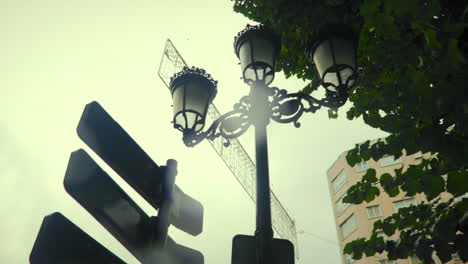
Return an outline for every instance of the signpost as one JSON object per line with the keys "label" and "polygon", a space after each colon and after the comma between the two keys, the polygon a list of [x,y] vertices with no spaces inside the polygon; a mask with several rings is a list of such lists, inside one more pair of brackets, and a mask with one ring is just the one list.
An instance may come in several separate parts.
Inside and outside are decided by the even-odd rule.
{"label": "signpost", "polygon": [[[64,186],[67,192],[79,203],[104,227],[143,264],[204,264],[204,257],[199,251],[177,244],[168,235],[168,229],[170,224],[192,235],[199,235],[203,229],[203,205],[186,194],[174,184],[177,173],[177,161],[168,159],[166,166],[158,166],[109,114],[95,101],[86,106],[77,128],[79,137],[149,203],[158,211],[158,215],[150,217],[139,207],[82,148],[71,153],[64,180]],[[31,254],[31,264],[52,263],[120,264],[124,263],[114,255],[58,213],[50,217],[46,217]],[[67,237],[77,239],[56,239],[58,233],[71,234]]]}
{"label": "signpost", "polygon": [[[168,221],[163,219],[168,219],[169,210],[163,210],[171,207],[162,202],[158,217],[149,217],[94,161],[84,150],[80,149],[71,154],[64,180],[64,186],[67,192],[79,203],[126,248],[142,263],[164,264],[163,259],[171,258],[171,263],[188,264],[203,263],[203,256],[198,251],[178,245],[167,237]],[[175,182],[169,180],[165,189],[170,191],[170,184]],[[191,260],[201,260],[201,262],[195,262]],[[166,244],[166,240],[171,241]]]}
{"label": "signpost", "polygon": [[29,258],[31,264],[76,264],[80,263],[95,264],[126,264],[124,262],[83,231],[60,213],[56,212],[44,218]]}

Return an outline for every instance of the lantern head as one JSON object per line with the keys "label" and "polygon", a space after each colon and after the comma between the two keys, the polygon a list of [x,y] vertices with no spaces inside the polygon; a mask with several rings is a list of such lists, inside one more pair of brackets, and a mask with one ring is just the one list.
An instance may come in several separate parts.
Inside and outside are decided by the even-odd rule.
{"label": "lantern head", "polygon": [[205,70],[199,68],[193,67],[192,68],[184,67],[183,70],[177,73],[171,78],[170,85],[170,90],[172,94],[174,115],[173,123],[175,128],[184,132],[199,132],[204,126],[208,107],[212,102],[217,92],[217,81],[213,80],[210,74],[207,74]]}
{"label": "lantern head", "polygon": [[255,26],[247,25],[245,29],[238,33],[234,40],[234,44],[235,52],[240,61],[243,78],[246,83],[251,84],[254,82],[261,82],[267,85],[273,81],[274,77],[274,68],[276,56],[279,51],[279,42],[275,34],[264,26],[260,24]]}

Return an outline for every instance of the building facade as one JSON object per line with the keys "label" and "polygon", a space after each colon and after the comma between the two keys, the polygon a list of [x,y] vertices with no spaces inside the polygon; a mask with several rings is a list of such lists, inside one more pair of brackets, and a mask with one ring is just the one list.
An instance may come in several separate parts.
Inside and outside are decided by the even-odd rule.
{"label": "building facade", "polygon": [[[359,260],[354,260],[349,256],[342,254],[345,245],[349,242],[358,238],[369,238],[373,228],[373,223],[380,219],[384,219],[394,213],[400,208],[427,201],[424,195],[417,195],[413,197],[407,197],[402,193],[395,197],[389,197],[383,190],[381,186],[378,186],[381,193],[376,199],[368,203],[364,202],[358,205],[343,203],[343,199],[348,189],[361,179],[368,168],[374,168],[379,176],[384,173],[389,173],[394,175],[394,170],[401,167],[405,170],[412,164],[418,164],[422,158],[428,158],[430,154],[423,154],[419,153],[409,156],[404,155],[396,160],[393,156],[388,156],[384,157],[378,161],[371,160],[362,162],[353,167],[349,166],[346,161],[346,156],[347,152],[343,152],[328,170],[327,175],[333,208],[340,247],[340,251],[343,264],[416,264],[421,262],[415,257],[403,260],[392,261],[387,259],[385,254],[377,255],[370,257],[364,257]],[[452,197],[446,193],[441,195],[441,199],[445,200]],[[463,262],[455,260],[448,263],[454,264]],[[396,239],[397,233],[389,239]],[[382,236],[387,237],[382,232]],[[440,263],[437,259],[435,263]]]}

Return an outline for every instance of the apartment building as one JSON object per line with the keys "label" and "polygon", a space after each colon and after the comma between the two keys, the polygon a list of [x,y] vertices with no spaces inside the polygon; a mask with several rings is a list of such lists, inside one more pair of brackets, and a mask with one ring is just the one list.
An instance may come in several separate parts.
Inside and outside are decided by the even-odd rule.
{"label": "apartment building", "polygon": [[[380,186],[381,194],[372,202],[355,205],[343,203],[343,199],[348,189],[361,179],[368,168],[374,168],[379,176],[383,173],[393,174],[394,169],[404,166],[404,171],[409,165],[419,163],[424,156],[420,153],[409,156],[404,155],[396,160],[393,156],[386,156],[378,161],[371,160],[362,162],[353,167],[349,166],[346,161],[346,156],[347,152],[343,152],[328,170],[327,175],[336,224],[340,249],[343,264],[416,264],[421,262],[415,257],[402,260],[391,261],[387,259],[385,254],[368,257],[364,257],[359,260],[353,260],[350,256],[342,254],[344,246],[349,242],[358,238],[369,238],[373,228],[373,224],[376,220],[383,219],[395,213],[398,209],[422,202],[427,201],[424,195],[417,195],[413,197],[406,197],[401,193],[395,197],[389,197]],[[451,197],[448,193],[441,194],[441,199],[445,200]],[[454,258],[454,260],[448,263],[454,264],[463,262]],[[394,234],[390,239],[397,239]],[[387,237],[382,232],[382,236]],[[437,264],[441,262],[436,260]]]}

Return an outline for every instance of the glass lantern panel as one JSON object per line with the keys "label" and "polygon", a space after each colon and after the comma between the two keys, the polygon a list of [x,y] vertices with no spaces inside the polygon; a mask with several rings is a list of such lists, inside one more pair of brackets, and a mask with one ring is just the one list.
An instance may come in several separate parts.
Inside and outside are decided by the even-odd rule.
{"label": "glass lantern panel", "polygon": [[175,125],[179,125],[184,129],[194,129],[197,131],[203,128],[203,124],[195,126],[195,123],[203,118],[206,114],[207,107],[210,99],[209,89],[206,85],[208,83],[197,80],[193,80],[175,88],[173,95],[173,107],[175,118]]}
{"label": "glass lantern panel", "polygon": [[332,84],[325,87],[331,91],[337,91],[336,86],[337,88],[339,83],[338,79],[337,72],[333,72],[327,72],[323,78],[323,82],[326,86],[326,84]]}
{"label": "glass lantern panel", "polygon": [[[242,70],[245,80],[249,81],[265,80],[266,85],[267,84],[271,83],[274,77],[273,73],[274,59],[275,50],[273,44],[270,40],[265,39],[258,36],[253,36],[250,40],[245,42],[240,49],[240,58]],[[268,75],[266,74],[271,73]]]}
{"label": "glass lantern panel", "polygon": [[254,77],[254,75],[252,76],[250,72],[248,77],[245,69],[251,64],[252,60],[251,45],[250,41],[245,41],[241,46],[239,50],[239,58],[240,60],[242,73],[244,74],[244,78],[250,78]]}
{"label": "glass lantern panel", "polygon": [[348,87],[351,87],[354,83],[354,77],[353,79],[349,79],[351,78],[353,74],[353,70],[349,67],[347,67],[340,71],[340,74],[342,79],[342,83],[348,85]]}
{"label": "glass lantern panel", "polygon": [[186,127],[186,120],[184,114],[183,116],[183,112],[179,113],[176,117],[175,115],[174,126],[179,129],[179,127],[183,129]]}
{"label": "glass lantern panel", "polygon": [[187,120],[187,124],[188,124],[187,128],[194,129],[196,128],[196,126],[195,124],[199,115],[199,114],[192,112],[185,112],[185,113]]}
{"label": "glass lantern panel", "polygon": [[185,110],[192,111],[198,113],[202,116],[204,116],[206,111],[207,105],[209,104],[210,94],[209,92],[210,88],[206,82],[198,81],[193,81],[186,84],[186,93],[185,98],[186,96]]}
{"label": "glass lantern panel", "polygon": [[341,84],[345,86],[348,82],[348,87],[352,86],[354,82],[354,79],[349,78],[353,75],[353,71],[350,67],[346,66],[339,70],[338,72],[334,70],[332,70],[326,73],[324,77],[323,82],[325,84],[332,84],[326,88],[332,91],[336,91],[336,88],[340,85],[338,77],[338,73],[340,75],[341,79]]}
{"label": "glass lantern panel", "polygon": [[180,85],[176,87],[173,93],[173,110],[174,116],[183,110],[184,96],[184,86],[182,85]]}
{"label": "glass lantern panel", "polygon": [[[325,40],[319,44],[318,45],[315,49],[313,56],[313,61],[316,66],[319,76],[325,82],[332,82],[330,81],[326,81],[326,75],[325,77],[323,76],[326,70],[333,66],[333,61],[331,49],[331,43],[329,40]],[[333,77],[327,77],[330,78],[336,78],[336,74],[335,73]]]}
{"label": "glass lantern panel", "polygon": [[274,77],[274,70],[273,72],[274,63],[275,49],[274,44],[271,40],[259,37],[252,39],[254,55],[254,62],[258,65],[255,69],[257,73],[257,80],[264,80],[266,85],[267,84],[271,83]]}
{"label": "glass lantern panel", "polygon": [[272,68],[274,60],[274,53],[275,49],[271,40],[259,37],[257,37],[252,39],[253,48],[254,56],[254,62],[260,62],[265,64]]}
{"label": "glass lantern panel", "polygon": [[174,126],[178,128],[183,127],[184,129],[187,125],[186,120],[183,114],[184,106],[184,101],[185,87],[184,85],[180,85],[175,88],[173,95],[173,104],[174,122]]}
{"label": "glass lantern panel", "polygon": [[[204,127],[204,123],[199,123],[195,125],[194,131],[199,131]],[[201,118],[199,115],[196,121],[198,122]]]}
{"label": "glass lantern panel", "polygon": [[356,65],[355,58],[355,53],[354,48],[351,41],[339,38],[333,38],[332,41],[334,52],[335,54],[336,64],[341,65],[346,65],[355,68],[355,63]]}

